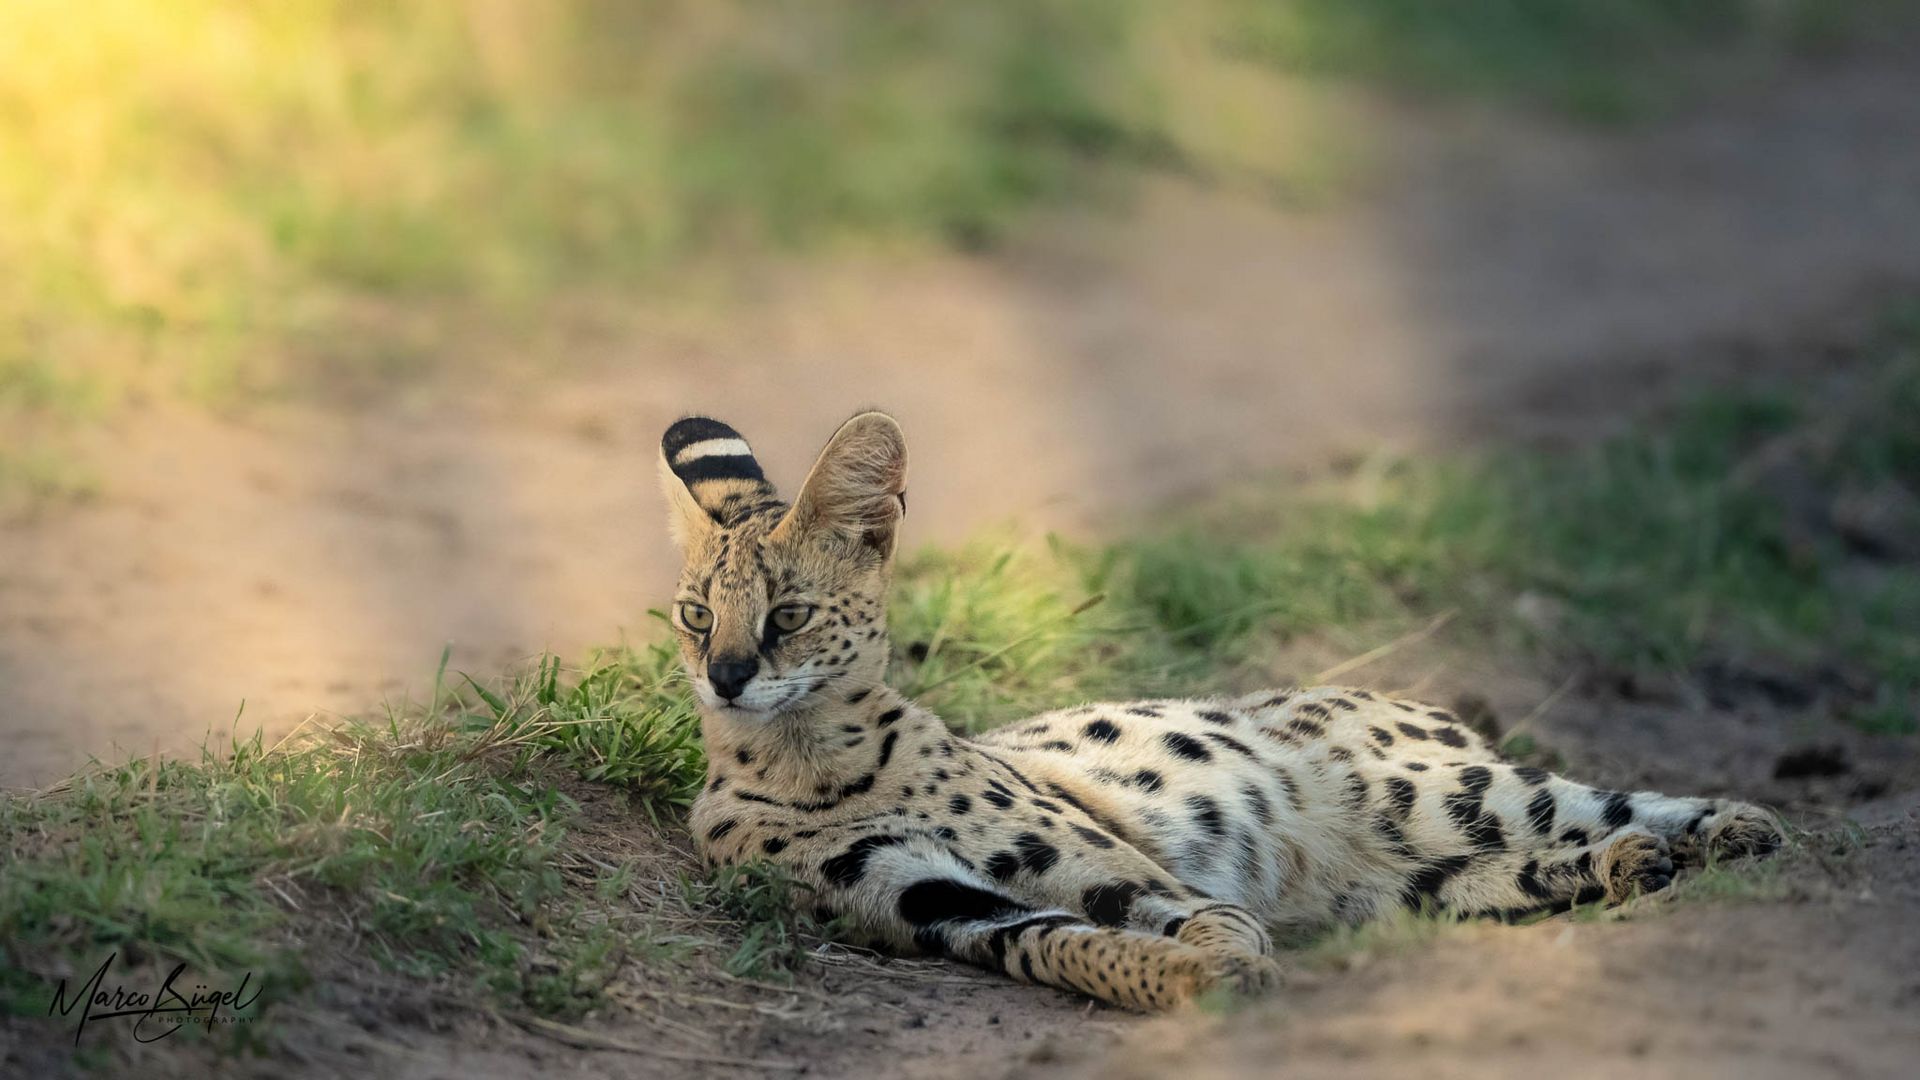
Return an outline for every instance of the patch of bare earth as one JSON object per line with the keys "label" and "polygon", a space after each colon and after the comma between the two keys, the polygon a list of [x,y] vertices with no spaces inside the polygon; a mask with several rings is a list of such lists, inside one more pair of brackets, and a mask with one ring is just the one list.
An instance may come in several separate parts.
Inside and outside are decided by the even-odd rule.
{"label": "patch of bare earth", "polygon": [[1910,817],[1849,843],[1817,838],[1767,888],[1766,898],[1708,902],[1647,898],[1600,922],[1558,918],[1526,927],[1458,927],[1427,947],[1357,953],[1335,970],[1302,973],[1279,995],[1227,1016],[1140,1024],[1117,1048],[1029,1066],[1015,1075],[1245,1077],[1282,1075],[1328,1077],[1564,1076],[1569,1077],[1908,1077],[1920,1055],[1920,929],[1920,823]]}

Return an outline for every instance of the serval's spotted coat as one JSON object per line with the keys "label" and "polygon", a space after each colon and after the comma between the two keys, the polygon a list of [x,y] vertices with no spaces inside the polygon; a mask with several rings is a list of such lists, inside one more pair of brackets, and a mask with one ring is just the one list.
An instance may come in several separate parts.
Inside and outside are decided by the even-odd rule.
{"label": "serval's spotted coat", "polygon": [[1429,905],[1462,913],[1517,913],[1665,888],[1677,859],[1771,851],[1780,835],[1766,812],[1738,802],[1595,790],[1535,768],[1510,765],[1446,711],[1362,690],[1318,687],[1209,699],[1081,705],[967,740],[885,685],[887,588],[897,529],[905,509],[905,442],[896,423],[881,413],[850,419],[831,439],[791,507],[777,498],[741,436],[721,422],[694,417],[672,425],[663,441],[662,474],[685,564],[673,617],[702,710],[710,776],[691,818],[697,844],[715,862],[771,859],[809,885],[821,910],[849,917],[857,935],[892,951],[933,953],[1134,1008],[1168,1008],[1214,985],[1253,989],[1272,981],[1269,932],[1363,921],[1401,907]]}

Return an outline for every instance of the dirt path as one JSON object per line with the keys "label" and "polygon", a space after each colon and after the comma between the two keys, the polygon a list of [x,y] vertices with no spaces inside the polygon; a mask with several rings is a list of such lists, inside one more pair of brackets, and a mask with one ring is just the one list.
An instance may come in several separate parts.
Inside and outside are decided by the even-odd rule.
{"label": "dirt path", "polygon": [[1872,833],[1864,846],[1843,856],[1804,857],[1765,900],[1641,905],[1619,921],[1571,922],[1561,918],[1526,928],[1460,927],[1431,947],[1361,953],[1352,969],[1299,979],[1278,997],[1216,1022],[1144,1024],[1129,1033],[1119,1049],[1018,1071],[1019,1076],[1212,1078],[1286,1075],[1320,1077],[1504,1077],[1508,1076],[1762,1078],[1910,1076],[1920,1053],[1920,930],[1920,824],[1912,821]]}
{"label": "dirt path", "polygon": [[1783,337],[1867,309],[1885,290],[1920,278],[1920,66],[1896,58],[1796,76],[1779,87],[1634,134],[1576,134],[1465,112],[1376,115],[1378,175],[1363,196],[1316,214],[1292,214],[1167,182],[1151,186],[1124,221],[1061,214],[993,256],[837,267],[782,283],[747,317],[693,337],[635,331],[557,379],[467,388],[431,386],[359,409],[283,407],[232,421],[157,409],[99,437],[108,489],[95,504],[0,529],[0,784],[45,782],[92,754],[187,750],[234,719],[278,733],[315,710],[349,711],[423,685],[443,642],[453,642],[456,666],[481,670],[546,647],[568,652],[644,628],[672,573],[650,478],[653,438],[673,416],[692,409],[721,413],[749,433],[778,478],[792,482],[833,423],[860,404],[881,403],[902,416],[916,449],[910,542],[952,542],[976,528],[1016,517],[1028,525],[1091,525],[1246,474],[1306,466],[1380,446],[1442,445],[1612,421],[1672,382],[1739,374],[1775,355]]}

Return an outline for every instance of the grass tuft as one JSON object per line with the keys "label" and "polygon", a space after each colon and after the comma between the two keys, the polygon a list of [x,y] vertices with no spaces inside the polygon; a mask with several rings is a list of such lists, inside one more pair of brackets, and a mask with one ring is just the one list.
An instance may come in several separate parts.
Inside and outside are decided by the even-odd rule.
{"label": "grass tuft", "polygon": [[681,887],[686,901],[697,908],[711,908],[738,925],[739,942],[722,963],[723,970],[736,977],[785,982],[802,966],[815,943],[833,938],[846,929],[844,918],[823,922],[812,916],[811,889],[774,863],[754,862],[720,868],[704,879],[682,878]]}

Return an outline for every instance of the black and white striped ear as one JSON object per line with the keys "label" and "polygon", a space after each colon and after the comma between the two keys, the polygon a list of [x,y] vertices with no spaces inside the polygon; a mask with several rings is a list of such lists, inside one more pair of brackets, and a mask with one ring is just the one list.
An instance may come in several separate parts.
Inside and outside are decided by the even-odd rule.
{"label": "black and white striped ear", "polygon": [[716,525],[727,526],[747,514],[780,505],[773,486],[769,483],[746,441],[730,425],[705,417],[687,417],[671,425],[662,438],[660,465],[661,481],[672,508],[672,531],[683,547],[696,534]]}
{"label": "black and white striped ear", "polygon": [[829,441],[805,481],[791,511],[776,529],[776,533],[801,534],[888,557],[892,554],[905,511],[907,470],[905,438],[897,422],[883,412],[869,411],[847,420]]}

